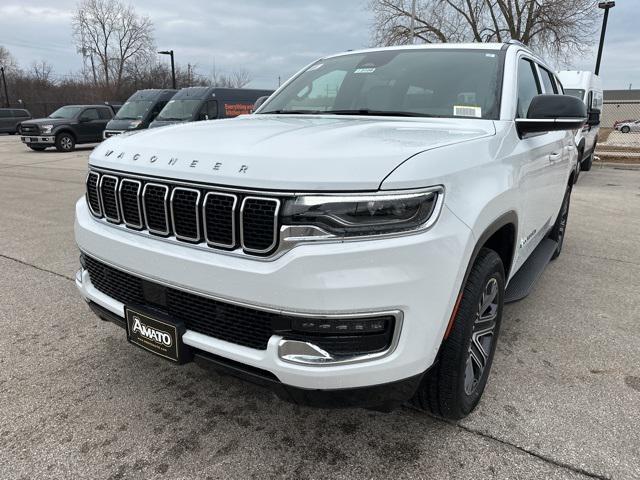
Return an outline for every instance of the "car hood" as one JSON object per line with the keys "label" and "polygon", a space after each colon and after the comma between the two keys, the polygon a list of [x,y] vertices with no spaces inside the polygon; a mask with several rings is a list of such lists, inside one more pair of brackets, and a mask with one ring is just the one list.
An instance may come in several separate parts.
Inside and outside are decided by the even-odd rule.
{"label": "car hood", "polygon": [[90,158],[91,164],[98,167],[182,180],[248,188],[301,191],[316,191],[377,190],[386,176],[404,161],[420,152],[496,134],[491,120],[420,118],[393,118],[323,115],[249,115],[232,119],[195,122],[111,137],[93,151]]}
{"label": "car hood", "polygon": [[145,122],[143,121],[134,129],[130,128],[131,123],[135,121],[139,121],[140,120],[117,119],[111,119],[106,125],[106,129],[121,130],[130,130],[140,129],[144,128]]}
{"label": "car hood", "polygon": [[75,121],[72,119],[64,119],[42,118],[37,119],[33,119],[24,121],[23,120],[22,125],[53,125],[68,124]]}

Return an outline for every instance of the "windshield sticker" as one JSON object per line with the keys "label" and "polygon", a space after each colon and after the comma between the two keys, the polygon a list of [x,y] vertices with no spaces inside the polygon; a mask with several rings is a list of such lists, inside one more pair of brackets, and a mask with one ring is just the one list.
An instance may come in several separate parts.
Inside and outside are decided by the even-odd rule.
{"label": "windshield sticker", "polygon": [[367,73],[371,73],[375,72],[376,68],[374,67],[365,67],[363,68],[359,68],[354,71],[354,74]]}
{"label": "windshield sticker", "polygon": [[485,53],[485,57],[494,58],[495,58],[496,54],[492,53]]}
{"label": "windshield sticker", "polygon": [[462,116],[471,117],[482,118],[481,107],[473,106],[465,106],[453,105],[453,116]]}

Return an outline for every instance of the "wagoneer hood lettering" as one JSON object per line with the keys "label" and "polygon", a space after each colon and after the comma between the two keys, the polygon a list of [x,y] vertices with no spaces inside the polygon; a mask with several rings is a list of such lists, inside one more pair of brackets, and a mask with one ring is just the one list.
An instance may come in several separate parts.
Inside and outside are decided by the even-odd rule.
{"label": "wagoneer hood lettering", "polygon": [[419,152],[495,134],[493,122],[488,120],[457,122],[451,119],[387,119],[360,117],[300,116],[271,116],[261,115],[187,125],[178,125],[110,139],[98,147],[91,155],[91,165],[146,175],[249,188],[289,190],[376,190],[384,178],[401,163]]}

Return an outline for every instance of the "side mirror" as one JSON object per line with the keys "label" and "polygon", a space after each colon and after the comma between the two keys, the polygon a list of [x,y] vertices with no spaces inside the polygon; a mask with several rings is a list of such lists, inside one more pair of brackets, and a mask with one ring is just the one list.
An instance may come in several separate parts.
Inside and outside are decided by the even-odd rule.
{"label": "side mirror", "polygon": [[255,112],[265,102],[269,97],[270,96],[260,96],[255,102],[252,109],[251,113]]}
{"label": "side mirror", "polygon": [[566,95],[537,95],[533,99],[529,107],[526,118],[520,118],[516,119],[516,127],[520,136],[530,133],[537,133],[553,131],[570,130],[581,128],[587,119],[586,106],[580,99]]}
{"label": "side mirror", "polygon": [[600,124],[601,111],[597,110],[591,110],[588,115],[587,124],[590,126],[596,126]]}

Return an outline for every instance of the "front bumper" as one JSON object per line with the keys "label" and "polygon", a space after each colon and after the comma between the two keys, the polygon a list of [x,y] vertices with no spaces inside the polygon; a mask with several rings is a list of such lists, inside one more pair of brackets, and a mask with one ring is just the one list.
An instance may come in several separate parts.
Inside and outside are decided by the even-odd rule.
{"label": "front bumper", "polygon": [[[201,352],[268,372],[285,386],[309,390],[334,390],[382,385],[421,375],[433,363],[449,320],[473,245],[471,231],[445,207],[437,223],[431,230],[419,234],[381,240],[299,246],[272,262],[235,257],[169,243],[111,227],[92,218],[83,197],[77,202],[75,230],[77,244],[83,252],[99,260],[138,276],[196,294],[267,309],[304,314],[336,315],[397,310],[403,313],[402,329],[393,350],[381,357],[354,363],[327,365],[303,365],[284,360],[279,354],[280,336],[272,335],[265,350],[248,348],[188,330],[183,336],[184,343]],[[123,319],[125,305],[96,290],[86,272],[76,280],[83,297]]]}
{"label": "front bumper", "polygon": [[55,144],[55,136],[51,135],[21,135],[21,141],[26,144],[42,144],[51,145]]}

